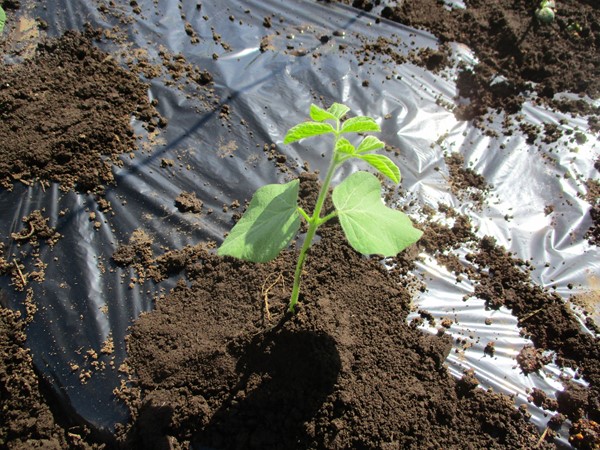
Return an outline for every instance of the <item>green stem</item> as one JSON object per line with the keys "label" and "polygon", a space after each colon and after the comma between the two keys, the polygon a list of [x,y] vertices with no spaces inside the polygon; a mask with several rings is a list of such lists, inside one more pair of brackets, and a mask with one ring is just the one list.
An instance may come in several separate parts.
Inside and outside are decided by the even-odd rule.
{"label": "green stem", "polygon": [[[325,201],[330,183],[334,173],[339,164],[337,154],[334,153],[324,180],[320,190],[312,217],[308,221],[308,230],[302,247],[300,252],[295,271],[294,279],[294,283],[290,300],[288,311],[294,313],[299,296],[301,275],[307,252],[311,245],[317,230],[320,225],[334,216],[331,214],[322,219],[320,217],[321,211]],[[338,138],[336,135],[336,141],[334,144],[334,149]]]}

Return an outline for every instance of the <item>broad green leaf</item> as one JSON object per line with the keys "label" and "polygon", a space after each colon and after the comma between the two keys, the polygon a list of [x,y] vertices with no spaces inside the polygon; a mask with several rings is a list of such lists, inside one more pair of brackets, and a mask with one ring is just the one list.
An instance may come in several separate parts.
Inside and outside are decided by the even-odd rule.
{"label": "broad green leaf", "polygon": [[380,131],[380,127],[372,118],[364,116],[359,116],[348,119],[344,122],[342,126],[341,133],[356,132],[356,133],[369,132],[376,132]]}
{"label": "broad green leaf", "polygon": [[409,217],[402,212],[386,207],[381,200],[381,185],[375,176],[367,172],[360,171],[352,174],[333,190],[332,199],[337,211],[340,222],[347,239],[355,250],[365,255],[374,254],[381,255],[385,257],[394,256],[404,249],[417,241],[423,233],[414,227]]}
{"label": "broad green leaf", "polygon": [[361,142],[357,148],[356,153],[364,153],[376,150],[385,146],[385,144],[375,136],[366,136]]}
{"label": "broad green leaf", "polygon": [[344,138],[340,138],[337,142],[334,151],[337,152],[347,154],[354,154],[355,152],[355,148],[348,140]]}
{"label": "broad green leaf", "polygon": [[5,25],[6,20],[6,16],[5,12],[2,7],[1,5],[0,8],[0,33],[2,33]]}
{"label": "broad green leaf", "polygon": [[344,116],[350,109],[350,108],[342,104],[338,103],[333,103],[327,111],[332,114],[339,120],[341,120]]}
{"label": "broad green leaf", "polygon": [[387,156],[375,154],[364,154],[362,155],[355,155],[359,158],[365,161],[385,176],[389,178],[397,184],[400,182],[400,171],[396,164],[389,158]]}
{"label": "broad green leaf", "polygon": [[311,122],[303,122],[291,128],[287,133],[284,139],[284,144],[292,143],[300,140],[304,138],[315,136],[328,133],[335,133],[334,128],[329,123]]}
{"label": "broad green leaf", "polygon": [[286,184],[272,184],[261,187],[255,193],[247,210],[218,249],[218,255],[227,255],[254,262],[266,262],[275,258],[283,248],[285,248],[298,231],[300,227],[300,220],[297,208],[297,201],[299,189],[299,181],[295,180]]}
{"label": "broad green leaf", "polygon": [[325,110],[314,104],[311,104],[310,109],[310,115],[311,119],[318,122],[322,122],[329,119],[333,120],[337,120],[337,117],[331,113]]}

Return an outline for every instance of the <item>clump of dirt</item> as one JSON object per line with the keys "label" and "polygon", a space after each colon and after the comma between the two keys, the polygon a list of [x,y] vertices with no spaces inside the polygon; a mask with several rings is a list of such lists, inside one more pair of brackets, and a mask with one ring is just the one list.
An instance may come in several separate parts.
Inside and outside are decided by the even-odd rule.
{"label": "clump of dirt", "polygon": [[158,256],[154,254],[152,237],[142,230],[138,229],[133,232],[128,243],[119,245],[113,254],[112,259],[118,266],[125,267],[130,267],[134,269],[138,277],[130,279],[129,287],[133,288],[136,283],[142,283],[151,278],[155,283],[161,281],[167,278],[174,273],[180,272],[190,260],[197,258],[197,254],[214,245],[212,243],[187,246],[180,250],[175,250],[166,252]]}
{"label": "clump of dirt", "polygon": [[525,346],[520,351],[516,358],[520,368],[526,374],[536,373],[542,369],[544,365],[549,364],[553,359],[548,355],[544,355],[542,349],[537,349],[532,346]]}
{"label": "clump of dirt", "polygon": [[[429,254],[436,255],[450,249],[457,249],[462,245],[476,240],[476,236],[471,229],[471,224],[469,218],[464,215],[459,214],[454,217],[454,223],[450,226],[431,221],[430,220],[424,228],[424,233],[417,245],[426,250]],[[451,211],[444,205],[440,205],[441,211]]]}
{"label": "clump of dirt", "polygon": [[570,430],[570,435],[569,440],[572,445],[579,449],[586,450],[595,450],[600,448],[600,424],[594,421],[585,419],[581,419],[574,423]]}
{"label": "clump of dirt", "polygon": [[[598,180],[590,179],[586,181],[587,192],[586,199],[591,206],[589,212],[590,217],[592,220],[592,224],[586,234],[589,243],[593,245],[600,245],[600,183]],[[600,165],[598,162],[600,158],[596,161],[596,168],[600,173]]]}
{"label": "clump of dirt", "polygon": [[39,247],[41,241],[45,241],[49,246],[54,246],[61,237],[54,227],[49,227],[49,218],[43,216],[44,211],[36,210],[21,220],[24,224],[24,228],[20,231],[11,235],[12,239],[20,243],[27,242],[33,247]]}
{"label": "clump of dirt", "polygon": [[[452,344],[447,336],[427,335],[406,323],[411,297],[403,270],[389,270],[375,258],[364,258],[345,243],[339,224],[332,220],[320,228],[322,240],[311,249],[304,276],[299,310],[295,316],[285,313],[293,276],[295,253],[288,250],[271,263],[253,264],[230,258],[219,258],[204,250],[185,263],[186,278],[150,313],[142,316],[133,326],[128,341],[128,364],[135,375],[121,395],[132,409],[133,424],[120,437],[129,448],[145,448],[151,442],[174,446],[193,444],[213,448],[401,448],[418,447],[459,448],[468,440],[476,448],[533,448],[540,438],[521,410],[515,409],[511,398],[478,389],[475,377],[456,382],[443,365]],[[540,448],[552,448],[541,441]]]}
{"label": "clump of dirt", "polygon": [[134,288],[136,282],[143,283],[149,275],[148,270],[154,257],[152,246],[153,242],[152,238],[143,230],[137,229],[130,235],[129,243],[120,245],[115,251],[112,256],[112,260],[120,267],[130,267],[134,269],[137,275],[135,278],[130,279],[129,287]]}
{"label": "clump of dirt", "polygon": [[468,200],[474,202],[477,206],[481,207],[485,201],[489,187],[484,177],[468,167],[464,167],[464,157],[459,153],[452,153],[445,157],[446,164],[448,168],[450,176],[449,181],[452,193],[459,199],[463,201]]}
{"label": "clump of dirt", "polygon": [[194,192],[187,192],[183,191],[177,196],[175,200],[175,205],[181,212],[185,212],[200,213],[202,209],[203,203],[200,199],[199,200]]}
{"label": "clump of dirt", "polygon": [[558,407],[557,401],[549,398],[543,390],[537,388],[533,388],[529,401],[533,402],[536,406],[541,407],[548,410],[557,411]]}
{"label": "clump of dirt", "polygon": [[567,383],[565,390],[557,393],[557,399],[558,411],[574,421],[578,420],[587,416],[587,411],[590,399],[588,389],[574,383]]}
{"label": "clump of dirt", "polygon": [[94,47],[92,41],[99,36],[90,30],[84,34],[68,30],[61,38],[46,40],[39,44],[33,58],[20,63],[0,66],[0,77],[3,81],[0,87],[0,134],[4,137],[0,152],[0,186],[10,190],[16,181],[29,185],[38,180],[43,183],[60,182],[62,189],[77,188],[83,190],[96,190],[104,184],[113,182],[112,165],[119,164],[118,156],[136,150],[138,144],[129,120],[132,115],[141,120],[150,131],[163,124],[157,112],[148,99],[148,87],[135,76],[118,66],[109,55]]}

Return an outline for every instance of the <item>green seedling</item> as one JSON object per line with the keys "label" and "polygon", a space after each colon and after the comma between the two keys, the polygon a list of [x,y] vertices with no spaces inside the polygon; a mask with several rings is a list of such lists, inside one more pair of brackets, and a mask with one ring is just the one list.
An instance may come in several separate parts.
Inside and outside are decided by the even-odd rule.
{"label": "green seedling", "polygon": [[576,36],[577,36],[582,32],[582,28],[580,24],[577,22],[570,22],[566,29],[567,29],[567,31]]}
{"label": "green seedling", "polygon": [[284,139],[284,144],[290,144],[310,137],[328,135],[333,135],[332,154],[327,172],[311,215],[298,205],[299,183],[297,179],[285,184],[272,184],[261,187],[255,193],[245,213],[233,228],[218,250],[218,255],[227,255],[254,262],[266,262],[275,258],[299,232],[302,218],[306,221],[308,228],[297,260],[292,291],[288,310],[293,313],[299,297],[302,269],[309,249],[319,227],[330,219],[337,217],[348,241],[355,250],[366,255],[394,256],[418,240],[422,234],[403,212],[386,207],[381,198],[381,185],[377,177],[369,172],[359,171],[352,173],[333,189],[332,196],[334,211],[322,216],[322,211],[334,173],[345,162],[351,159],[361,159],[395,183],[400,183],[400,170],[388,157],[373,153],[385,145],[376,137],[369,135],[362,137],[357,147],[345,137],[350,134],[361,134],[380,131],[379,125],[370,117],[360,116],[342,120],[350,108],[335,102],[329,109],[325,110],[313,104],[310,108],[310,120],[291,127]]}
{"label": "green seedling", "polygon": [[535,12],[536,17],[541,23],[548,24],[553,22],[555,18],[555,10],[556,6],[554,0],[542,0],[539,5]]}
{"label": "green seedling", "polygon": [[6,19],[6,14],[1,5],[0,7],[0,33],[2,33],[5,25]]}

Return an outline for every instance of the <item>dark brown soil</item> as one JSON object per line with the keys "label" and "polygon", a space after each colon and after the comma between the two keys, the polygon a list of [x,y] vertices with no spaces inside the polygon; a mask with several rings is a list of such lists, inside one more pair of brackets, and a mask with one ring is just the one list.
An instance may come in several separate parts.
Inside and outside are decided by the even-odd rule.
{"label": "dark brown soil", "polygon": [[477,173],[472,169],[465,166],[464,157],[459,153],[452,153],[445,157],[446,164],[448,168],[450,176],[449,182],[451,190],[456,197],[462,201],[469,200],[480,206],[484,203],[489,187],[483,176]]}
{"label": "dark brown soil", "polygon": [[[586,199],[590,205],[589,215],[592,221],[592,225],[586,234],[589,243],[596,246],[600,245],[600,181],[597,179],[590,179],[586,181],[587,192]],[[600,158],[596,161],[595,166],[596,170],[600,173]]]}
{"label": "dark brown soil", "polygon": [[[272,263],[256,265],[227,258],[218,258],[198,248],[197,259],[186,266],[186,279],[151,312],[141,317],[132,328],[128,343],[129,365],[134,374],[131,387],[121,393],[131,406],[134,421],[123,437],[129,448],[151,448],[152,442],[183,449],[190,441],[211,448],[301,449],[356,448],[532,448],[540,440],[536,429],[527,423],[524,411],[514,409],[512,398],[479,390],[472,373],[455,382],[443,365],[451,346],[449,337],[428,335],[406,323],[411,301],[410,286],[416,284],[398,271],[389,271],[376,259],[364,259],[347,245],[337,223],[323,229],[323,239],[311,251],[302,287],[301,306],[296,316],[285,313],[293,272],[295,253],[286,252]],[[550,447],[543,441],[540,448]]]}
{"label": "dark brown soil", "polygon": [[[568,92],[596,98],[600,95],[600,15],[597,5],[593,0],[569,0],[557,2],[556,20],[550,24],[541,24],[535,19],[534,12],[539,2],[524,0],[503,0],[491,1],[465,0],[466,9],[448,8],[444,2],[436,0],[394,2],[397,6],[386,6],[381,12],[381,16],[413,27],[427,30],[434,34],[442,44],[457,42],[465,44],[474,51],[480,63],[474,69],[464,68],[458,76],[459,96],[471,99],[470,103],[456,110],[457,116],[462,119],[476,119],[491,110],[502,110],[508,113],[518,113],[525,98],[534,90],[542,100],[564,111],[592,114],[589,127],[595,132],[599,131],[597,117],[600,111],[583,102],[558,100],[553,98],[556,93]],[[343,0],[368,11],[380,2]]]}
{"label": "dark brown soil", "polygon": [[92,45],[94,33],[81,34],[68,31],[62,38],[47,40],[39,44],[33,58],[19,64],[0,66],[0,136],[5,137],[0,148],[0,185],[9,190],[16,181],[29,185],[37,181],[43,183],[58,182],[64,190],[73,187],[83,190],[96,190],[104,184],[113,182],[112,166],[119,163],[118,156],[137,150],[138,143],[130,123],[132,114],[144,122],[149,132],[164,124],[148,98],[148,87],[135,75],[122,69],[105,53]]}

